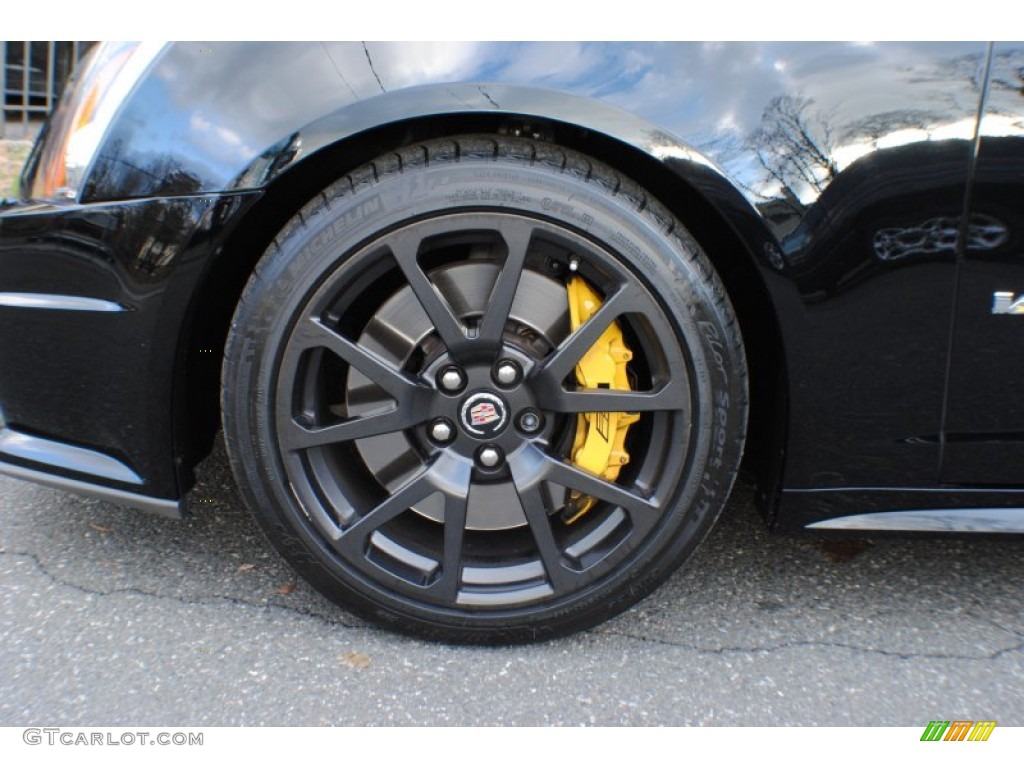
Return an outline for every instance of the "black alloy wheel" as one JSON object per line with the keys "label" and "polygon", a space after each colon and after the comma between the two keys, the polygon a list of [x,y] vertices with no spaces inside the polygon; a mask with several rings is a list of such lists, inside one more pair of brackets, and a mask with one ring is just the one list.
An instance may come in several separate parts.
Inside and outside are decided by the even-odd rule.
{"label": "black alloy wheel", "polygon": [[[713,270],[683,226],[635,184],[592,158],[548,144],[506,137],[470,136],[406,147],[342,178],[307,205],[281,232],[258,265],[236,311],[225,356],[222,400],[227,447],[242,493],[273,544],[317,589],[346,608],[395,629],[459,642],[510,642],[556,636],[594,625],[644,597],[694,551],[720,512],[735,476],[745,431],[746,381],[742,346],[732,309]],[[617,472],[594,472],[572,458],[582,442],[582,414],[639,415],[622,430]],[[619,330],[629,387],[587,388],[579,385],[578,366],[611,326]],[[566,284],[578,279],[598,299],[588,320],[572,321]]]}

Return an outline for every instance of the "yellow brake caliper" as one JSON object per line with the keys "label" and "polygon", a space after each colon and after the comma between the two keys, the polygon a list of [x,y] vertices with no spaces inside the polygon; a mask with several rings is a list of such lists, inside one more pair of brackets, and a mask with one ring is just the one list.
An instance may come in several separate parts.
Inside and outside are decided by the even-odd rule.
{"label": "yellow brake caliper", "polygon": [[[640,413],[610,412],[579,413],[571,459],[573,464],[608,481],[616,481],[622,467],[630,461],[624,446],[629,427],[640,419]],[[578,385],[582,388],[597,389],[632,390],[627,373],[627,365],[633,354],[625,342],[618,322],[614,320],[580,361],[575,370]],[[582,278],[574,275],[567,285],[571,330],[575,331],[595,313],[603,302]],[[570,489],[563,517],[566,523],[574,523],[596,504],[597,499]]]}

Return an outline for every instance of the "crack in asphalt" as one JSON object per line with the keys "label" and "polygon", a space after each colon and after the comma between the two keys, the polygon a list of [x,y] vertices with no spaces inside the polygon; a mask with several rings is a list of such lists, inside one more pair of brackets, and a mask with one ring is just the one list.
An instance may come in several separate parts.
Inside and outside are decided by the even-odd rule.
{"label": "crack in asphalt", "polygon": [[[835,648],[861,653],[878,655],[909,661],[920,659],[970,661],[991,661],[1011,653],[1024,651],[1024,633],[1003,626],[991,619],[975,616],[1021,641],[1015,645],[999,649],[985,655],[969,655],[938,653],[906,653],[848,643],[808,640],[800,640],[761,646],[729,646],[713,648],[646,635],[614,630],[590,630],[583,633],[592,637],[617,637],[648,644],[654,644],[704,654],[720,656],[731,654],[765,654],[800,648]],[[105,597],[125,594],[171,601],[184,605],[213,605],[219,602],[263,610],[275,609],[318,621],[325,625],[365,631],[371,634],[393,637],[394,633],[372,625],[356,624],[325,616],[271,600],[257,602],[227,595],[210,595],[194,598],[163,594],[134,587],[127,587],[103,590],[71,582],[52,573],[36,553],[27,551],[0,551],[0,557],[20,557],[31,561],[39,572],[53,583],[82,593]]]}
{"label": "crack in asphalt", "polygon": [[104,590],[75,583],[64,579],[51,572],[36,553],[24,551],[0,551],[0,557],[17,556],[31,560],[36,569],[55,584],[87,594],[105,597],[125,594],[171,601],[186,605],[214,605],[220,602],[259,609],[276,609],[320,621],[326,625],[365,630],[375,633],[385,632],[370,625],[351,623],[338,619],[333,619],[292,606],[270,600],[259,602],[228,595],[213,595],[191,598],[165,594],[146,590],[136,587],[127,587]]}
{"label": "crack in asphalt", "polygon": [[838,648],[862,653],[879,655],[907,660],[922,659],[977,661],[993,660],[1003,655],[1024,650],[1024,635],[1014,632],[1009,633],[1023,640],[1014,646],[1000,649],[985,655],[967,655],[932,653],[911,653],[892,651],[846,643],[808,640],[784,642],[776,645],[764,646],[708,648],[666,639],[618,631],[594,632],[606,636],[617,636],[639,641],[683,649],[705,654],[722,655],[735,653],[740,654],[772,653],[777,651],[807,647]]}
{"label": "crack in asphalt", "polygon": [[998,622],[986,616],[979,615],[972,612],[968,614],[973,618],[986,622],[993,626],[999,630],[1011,635],[1019,637],[1024,637],[1024,633],[1014,629],[1004,626]]}

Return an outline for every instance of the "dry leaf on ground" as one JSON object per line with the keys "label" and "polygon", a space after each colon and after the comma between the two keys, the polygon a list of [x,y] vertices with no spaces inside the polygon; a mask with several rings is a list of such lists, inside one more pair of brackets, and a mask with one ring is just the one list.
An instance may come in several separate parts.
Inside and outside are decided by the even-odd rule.
{"label": "dry leaf on ground", "polygon": [[343,654],[340,658],[341,662],[346,665],[356,669],[364,669],[369,666],[371,661],[370,657],[365,654],[358,652],[351,651]]}

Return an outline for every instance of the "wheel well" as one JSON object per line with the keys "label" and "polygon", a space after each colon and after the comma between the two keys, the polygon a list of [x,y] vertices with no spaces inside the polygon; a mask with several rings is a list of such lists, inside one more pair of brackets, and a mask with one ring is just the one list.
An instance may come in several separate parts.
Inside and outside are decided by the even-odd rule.
{"label": "wheel well", "polygon": [[781,339],[775,321],[772,303],[750,252],[725,219],[706,198],[658,160],[625,143],[572,124],[489,113],[447,115],[393,123],[339,141],[316,152],[316,160],[298,164],[275,179],[237,225],[202,282],[193,303],[195,308],[184,349],[208,349],[213,353],[185,359],[184,381],[178,396],[188,403],[186,423],[177,424],[183,450],[181,488],[188,489],[193,482],[192,467],[209,452],[219,426],[220,365],[231,319],[243,289],[256,264],[277,233],[315,195],[345,173],[390,150],[420,141],[468,133],[514,133],[542,139],[591,155],[631,177],[673,212],[701,244],[722,280],[736,310],[747,354],[751,399],[748,438],[743,464],[757,475],[762,510],[769,509],[781,467],[781,448],[786,406]]}

